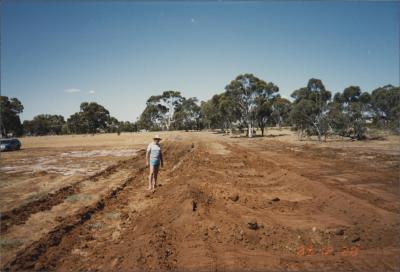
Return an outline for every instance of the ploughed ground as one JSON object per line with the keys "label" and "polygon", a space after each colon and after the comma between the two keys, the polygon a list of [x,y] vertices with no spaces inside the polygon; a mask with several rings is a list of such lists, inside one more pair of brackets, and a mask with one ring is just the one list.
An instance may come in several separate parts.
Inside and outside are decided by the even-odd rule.
{"label": "ploughed ground", "polygon": [[[16,203],[11,200],[2,202],[1,269],[7,271],[34,270],[77,271],[259,271],[400,271],[399,160],[398,138],[387,144],[373,141],[356,143],[338,141],[333,143],[295,142],[282,140],[283,135],[249,139],[204,133],[168,133],[162,143],[165,157],[165,167],[160,171],[159,186],[154,192],[147,191],[148,170],[144,165],[144,142],[134,147],[137,152],[133,155],[117,159],[96,172],[70,179],[62,186],[44,192],[41,197]],[[41,177],[46,178],[51,174],[44,172]],[[7,183],[13,180],[9,173]],[[7,163],[12,165],[10,156]]]}

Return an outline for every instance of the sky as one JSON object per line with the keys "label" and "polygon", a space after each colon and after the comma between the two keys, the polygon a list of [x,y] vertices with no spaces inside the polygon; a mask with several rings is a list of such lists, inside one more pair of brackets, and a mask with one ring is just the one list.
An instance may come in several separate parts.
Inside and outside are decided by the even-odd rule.
{"label": "sky", "polygon": [[1,95],[18,98],[25,107],[20,119],[27,120],[39,114],[61,114],[66,118],[78,111],[81,101],[96,102],[106,107],[112,116],[124,121],[135,121],[145,107],[147,98],[167,90],[179,90],[186,97],[197,97],[200,101],[209,99],[215,94],[223,92],[226,85],[238,75],[244,73],[251,73],[264,80],[278,85],[282,97],[289,97],[293,91],[306,85],[310,78],[320,78],[328,90],[334,93],[352,85],[360,86],[363,91],[370,91],[387,84],[399,85],[399,18],[400,2],[308,1],[208,1],[204,2],[164,1],[141,2],[115,1],[12,1],[1,2]]}

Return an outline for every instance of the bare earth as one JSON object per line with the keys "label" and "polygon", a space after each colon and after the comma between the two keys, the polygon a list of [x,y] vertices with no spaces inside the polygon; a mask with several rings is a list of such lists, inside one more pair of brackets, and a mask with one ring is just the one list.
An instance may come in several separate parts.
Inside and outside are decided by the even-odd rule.
{"label": "bare earth", "polygon": [[144,164],[145,149],[153,134],[134,134],[83,136],[62,136],[22,138],[23,149],[16,152],[1,153],[0,175],[1,239],[1,270],[8,271],[32,270],[79,271],[273,271],[400,271],[400,201],[399,196],[400,138],[392,135],[382,140],[356,142],[336,140],[320,143],[313,141],[297,141],[295,134],[287,130],[269,130],[267,137],[235,138],[209,132],[170,132],[161,134],[166,166],[160,172],[160,185],[155,192],[147,192],[147,171]]}

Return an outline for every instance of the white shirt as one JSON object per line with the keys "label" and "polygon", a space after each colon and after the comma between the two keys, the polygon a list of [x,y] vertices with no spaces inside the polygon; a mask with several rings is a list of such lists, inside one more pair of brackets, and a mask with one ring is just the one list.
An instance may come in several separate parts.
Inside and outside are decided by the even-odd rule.
{"label": "white shirt", "polygon": [[160,160],[161,147],[158,145],[154,143],[150,143],[147,148],[147,152],[151,153],[150,154],[150,160]]}

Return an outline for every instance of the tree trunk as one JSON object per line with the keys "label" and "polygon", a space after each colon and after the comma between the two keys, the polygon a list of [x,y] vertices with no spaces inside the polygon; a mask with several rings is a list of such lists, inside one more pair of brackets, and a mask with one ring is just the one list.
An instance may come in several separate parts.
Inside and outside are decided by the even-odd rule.
{"label": "tree trunk", "polygon": [[253,137],[253,132],[251,124],[249,122],[248,131],[248,137],[251,138]]}
{"label": "tree trunk", "polygon": [[299,130],[298,131],[298,138],[301,142],[302,141],[303,135],[303,126],[301,125]]}
{"label": "tree trunk", "polygon": [[318,134],[317,137],[318,135],[318,141],[321,142],[321,135],[322,137],[319,127],[315,124],[317,123],[313,123],[313,125],[315,128]]}
{"label": "tree trunk", "polygon": [[278,125],[277,123],[278,126],[279,131],[281,128],[282,117],[280,115],[278,118]]}
{"label": "tree trunk", "polygon": [[263,136],[264,138],[264,127],[261,127],[262,138]]}
{"label": "tree trunk", "polygon": [[318,141],[321,142],[322,141],[321,138],[321,134],[319,130],[320,129],[317,129],[318,137]]}

